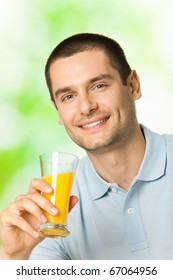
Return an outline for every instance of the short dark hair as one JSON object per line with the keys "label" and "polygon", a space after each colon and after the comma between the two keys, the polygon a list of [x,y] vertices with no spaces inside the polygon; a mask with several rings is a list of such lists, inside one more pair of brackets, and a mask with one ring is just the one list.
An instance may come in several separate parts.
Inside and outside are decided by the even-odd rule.
{"label": "short dark hair", "polygon": [[51,98],[54,101],[51,85],[50,72],[50,67],[53,62],[59,58],[72,56],[74,54],[88,50],[96,49],[100,49],[104,51],[107,55],[110,61],[110,63],[119,73],[123,84],[126,85],[127,83],[127,78],[131,72],[131,69],[128,63],[123,50],[119,44],[114,40],[110,38],[103,35],[91,33],[79,33],[68,38],[64,40],[59,44],[55,48],[50,55],[47,61],[45,68],[45,73],[46,81],[48,88],[50,92]]}

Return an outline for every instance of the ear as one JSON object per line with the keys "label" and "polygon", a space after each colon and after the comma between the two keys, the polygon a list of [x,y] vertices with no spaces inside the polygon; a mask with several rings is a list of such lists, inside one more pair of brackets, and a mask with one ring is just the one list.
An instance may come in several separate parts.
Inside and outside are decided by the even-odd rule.
{"label": "ear", "polygon": [[63,122],[58,111],[58,110],[57,106],[53,100],[52,99],[52,104],[55,109],[56,109],[59,119],[59,124],[62,125],[63,125]]}
{"label": "ear", "polygon": [[132,71],[129,76],[127,80],[127,84],[129,88],[129,93],[132,100],[134,101],[140,98],[141,97],[141,93],[140,82],[139,78],[135,70],[132,70]]}

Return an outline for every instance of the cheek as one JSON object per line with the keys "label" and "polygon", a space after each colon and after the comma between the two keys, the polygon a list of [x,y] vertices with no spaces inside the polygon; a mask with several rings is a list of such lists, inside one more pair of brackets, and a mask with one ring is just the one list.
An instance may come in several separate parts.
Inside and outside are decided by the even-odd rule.
{"label": "cheek", "polygon": [[63,110],[60,108],[58,112],[59,118],[59,123],[62,125],[67,126],[67,127],[71,125],[73,121],[74,115],[71,109],[69,108],[65,108],[67,109]]}
{"label": "cheek", "polygon": [[60,109],[58,107],[58,113],[59,121],[60,125],[64,125],[64,120],[63,115]]}

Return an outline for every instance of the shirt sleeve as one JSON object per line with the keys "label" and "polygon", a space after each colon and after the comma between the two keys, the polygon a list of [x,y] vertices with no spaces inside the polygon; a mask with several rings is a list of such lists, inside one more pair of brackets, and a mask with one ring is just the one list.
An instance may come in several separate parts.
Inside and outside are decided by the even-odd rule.
{"label": "shirt sleeve", "polygon": [[60,239],[58,240],[46,238],[47,239],[45,239],[33,249],[30,255],[29,260],[70,260],[70,258],[68,254],[65,249],[64,249]]}

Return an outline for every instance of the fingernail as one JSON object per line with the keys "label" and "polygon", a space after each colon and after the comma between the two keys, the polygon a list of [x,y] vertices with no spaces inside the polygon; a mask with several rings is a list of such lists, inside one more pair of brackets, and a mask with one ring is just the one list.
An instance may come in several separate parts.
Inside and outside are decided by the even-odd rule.
{"label": "fingernail", "polygon": [[52,188],[50,186],[46,186],[46,191],[47,193],[51,193],[52,192]]}
{"label": "fingernail", "polygon": [[37,238],[38,236],[39,238],[39,233],[35,230],[33,230],[33,236]]}
{"label": "fingernail", "polygon": [[53,208],[52,206],[51,211],[54,215],[58,214],[58,210],[54,207]]}

